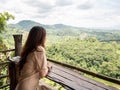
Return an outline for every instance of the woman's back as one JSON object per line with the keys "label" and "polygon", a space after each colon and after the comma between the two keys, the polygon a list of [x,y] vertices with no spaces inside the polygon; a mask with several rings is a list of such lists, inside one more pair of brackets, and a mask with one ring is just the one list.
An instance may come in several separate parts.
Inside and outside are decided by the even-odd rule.
{"label": "woman's back", "polygon": [[36,90],[36,86],[37,88],[39,83],[39,78],[41,77],[40,72],[42,69],[47,69],[47,65],[46,67],[47,63],[45,53],[45,51],[43,47],[41,46],[40,45],[37,49],[37,50],[32,51],[30,54],[29,53],[26,60],[26,64],[25,62],[23,69],[22,69],[19,77],[18,86],[17,84],[16,90]]}

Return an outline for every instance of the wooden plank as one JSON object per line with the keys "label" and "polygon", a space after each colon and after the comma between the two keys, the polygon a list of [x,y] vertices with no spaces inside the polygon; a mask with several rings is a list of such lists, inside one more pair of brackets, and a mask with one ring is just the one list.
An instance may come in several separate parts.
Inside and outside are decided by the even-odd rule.
{"label": "wooden plank", "polygon": [[61,67],[63,66],[53,64],[53,68],[50,74],[49,73],[49,78],[50,78],[59,83],[65,85],[69,87],[72,87],[73,90],[119,90],[115,88],[111,88],[99,82],[97,82],[88,78],[84,77],[84,76],[77,73],[73,71],[68,69],[69,68]]}
{"label": "wooden plank", "polygon": [[118,84],[120,85],[120,80],[113,78],[100,74],[92,72],[88,70],[82,68],[76,67],[75,66],[64,63],[53,60],[49,59],[46,59],[49,61],[53,63],[61,65],[61,66],[70,68],[84,73],[88,75],[102,79],[113,83]]}
{"label": "wooden plank", "polygon": [[70,76],[70,74],[75,77],[80,79],[81,80],[86,82],[87,83],[92,84],[98,87],[104,88],[106,88],[104,89],[109,88],[107,87],[103,84],[90,79],[85,77],[84,76],[79,74],[80,73],[76,73],[76,72],[72,70],[67,68],[66,70],[65,67],[63,67],[56,65],[58,66],[55,65],[53,66],[61,71],[63,71],[69,74]]}
{"label": "wooden plank", "polygon": [[[60,75],[61,76],[63,81],[66,81],[61,83],[70,84],[67,86],[70,86],[76,90],[79,90],[76,88],[79,88],[84,87],[85,89],[92,90],[105,90],[105,88],[102,88],[88,82],[87,82],[80,78],[76,76],[72,75],[73,73],[73,71],[71,75],[70,73],[66,73],[65,71],[59,70],[57,67],[56,69],[53,65],[53,68],[52,73],[56,74],[58,79]],[[75,83],[74,86],[73,85],[72,87],[73,83]],[[66,82],[67,79],[68,82]],[[68,69],[63,69],[66,70]],[[83,90],[84,90],[84,89],[83,88]]]}
{"label": "wooden plank", "polygon": [[[73,75],[65,72],[57,69],[55,67],[53,70],[53,74],[54,73],[58,75],[63,75],[64,79],[66,79],[71,80],[68,82],[72,83],[70,82],[75,82],[76,84],[75,88],[76,87],[77,87],[81,86],[87,88],[91,90],[105,90],[105,88],[99,87],[89,82],[88,82],[85,80],[78,77],[76,77]],[[71,85],[70,84],[70,86],[71,86]]]}
{"label": "wooden plank", "polygon": [[73,90],[80,90],[78,89],[85,90],[91,90],[88,88],[83,87],[85,86],[80,86],[75,82],[70,81],[72,80],[66,79],[62,76],[58,75],[54,73],[51,73],[50,76],[52,78],[48,78],[51,79],[64,86],[71,88]]}

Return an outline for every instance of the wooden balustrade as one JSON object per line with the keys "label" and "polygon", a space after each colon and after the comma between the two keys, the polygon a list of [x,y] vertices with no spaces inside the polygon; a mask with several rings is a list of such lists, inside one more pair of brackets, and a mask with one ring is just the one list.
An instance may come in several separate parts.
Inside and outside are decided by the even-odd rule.
{"label": "wooden balustrade", "polygon": [[[0,90],[3,89],[1,90],[8,88],[9,88],[10,83],[9,82],[8,75],[9,77],[8,72],[8,65],[9,63],[7,55],[4,61],[3,59],[0,63],[0,82],[1,80]],[[1,54],[2,52],[5,56],[7,52],[11,52],[15,51],[15,49],[12,49],[8,50],[0,51]],[[1,71],[4,69],[7,69],[6,74],[1,74]],[[6,80],[6,82],[7,83],[3,84],[2,79],[7,79]],[[4,65],[4,68],[3,67]],[[3,80],[3,81],[4,81],[5,80]]]}

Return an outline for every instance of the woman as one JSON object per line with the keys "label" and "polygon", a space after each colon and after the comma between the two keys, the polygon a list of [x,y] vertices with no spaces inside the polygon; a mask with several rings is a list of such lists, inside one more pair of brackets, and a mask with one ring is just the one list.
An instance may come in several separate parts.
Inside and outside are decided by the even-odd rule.
{"label": "woman", "polygon": [[21,59],[19,63],[19,76],[18,83],[15,90],[43,90],[45,89],[40,89],[41,87],[39,85],[39,79],[46,76],[48,74],[50,66],[49,68],[48,68],[45,52],[45,46],[46,36],[46,32],[44,28],[43,27],[35,26],[30,30],[30,31],[26,42],[23,48],[23,50],[21,54]]}

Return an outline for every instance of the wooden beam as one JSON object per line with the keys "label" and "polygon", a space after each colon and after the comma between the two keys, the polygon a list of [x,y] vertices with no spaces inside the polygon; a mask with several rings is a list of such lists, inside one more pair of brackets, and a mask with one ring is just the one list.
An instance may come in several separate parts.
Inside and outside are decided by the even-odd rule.
{"label": "wooden beam", "polygon": [[15,49],[12,49],[8,50],[0,51],[0,53],[4,53],[8,52],[15,51]]}
{"label": "wooden beam", "polygon": [[20,56],[22,45],[22,35],[20,34],[16,34],[18,35],[13,35],[15,44],[15,56]]}

